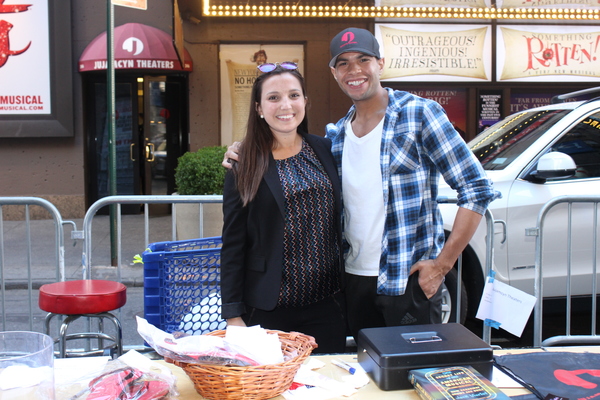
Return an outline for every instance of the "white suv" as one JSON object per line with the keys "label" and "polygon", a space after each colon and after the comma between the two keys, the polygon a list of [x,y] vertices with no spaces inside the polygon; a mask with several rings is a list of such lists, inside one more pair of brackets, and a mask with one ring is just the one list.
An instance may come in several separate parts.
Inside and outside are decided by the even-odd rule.
{"label": "white suv", "polygon": [[[600,94],[600,87],[554,97],[559,101],[566,101],[513,114],[482,132],[468,144],[494,183],[494,188],[502,193],[502,198],[492,202],[489,206],[495,220],[494,251],[494,267],[496,278],[517,288],[533,294],[535,251],[535,237],[526,235],[526,229],[536,226],[539,211],[546,202],[560,195],[600,195],[600,98],[576,102],[568,101],[574,97],[596,92]],[[543,267],[545,297],[564,297],[566,293],[567,237],[567,204],[560,204],[546,216],[544,249],[548,251]],[[590,253],[594,228],[592,207],[579,207],[576,203],[573,207],[571,252],[572,258],[572,296],[592,294]],[[463,319],[468,305],[468,316],[474,316],[480,301],[484,280],[483,271],[486,258],[486,227],[484,220],[463,254],[463,303],[461,315]],[[451,230],[457,208],[455,204],[441,204],[441,209],[446,231]],[[457,195],[441,180],[440,185],[440,196],[453,198]],[[447,288],[453,292],[450,282]]]}

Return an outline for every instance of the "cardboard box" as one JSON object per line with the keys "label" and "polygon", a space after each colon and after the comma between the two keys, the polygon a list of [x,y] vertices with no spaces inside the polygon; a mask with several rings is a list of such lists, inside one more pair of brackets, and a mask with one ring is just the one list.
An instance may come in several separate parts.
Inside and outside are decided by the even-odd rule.
{"label": "cardboard box", "polygon": [[470,365],[490,380],[492,373],[492,362],[493,352],[491,347],[461,324],[450,323],[448,324],[414,325],[364,329],[359,332],[357,340],[358,361],[361,366],[371,377],[381,390],[390,390],[411,389],[412,385],[408,378],[408,374],[411,369],[466,365]]}

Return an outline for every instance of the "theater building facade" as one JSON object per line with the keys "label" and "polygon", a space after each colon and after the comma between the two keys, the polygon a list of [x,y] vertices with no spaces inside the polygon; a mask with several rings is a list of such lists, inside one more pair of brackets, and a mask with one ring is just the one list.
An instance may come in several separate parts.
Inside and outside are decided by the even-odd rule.
{"label": "theater building facade", "polygon": [[[173,176],[178,156],[205,146],[226,145],[242,138],[250,90],[259,62],[295,61],[306,78],[311,132],[324,135],[324,126],[341,118],[351,104],[339,89],[328,68],[330,38],[347,26],[366,28],[376,35],[387,64],[382,78],[384,85],[438,100],[466,140],[472,139],[485,127],[514,112],[546,103],[556,94],[600,85],[600,6],[590,0],[581,0],[576,7],[560,0],[519,1],[515,0],[419,1],[420,8],[401,0],[341,2],[330,1],[286,2],[215,0],[113,0],[113,5],[97,0],[5,0],[0,8],[0,196],[34,196],[49,199],[65,218],[81,218],[91,203],[107,195],[172,194],[176,189]],[[113,140],[117,167],[107,162]],[[112,193],[108,181],[115,171],[117,193]]]}

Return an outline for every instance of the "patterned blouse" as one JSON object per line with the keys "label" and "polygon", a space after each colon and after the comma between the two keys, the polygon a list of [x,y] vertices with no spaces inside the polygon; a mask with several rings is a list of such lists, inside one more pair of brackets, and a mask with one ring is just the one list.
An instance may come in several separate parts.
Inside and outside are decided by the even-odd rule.
{"label": "patterned blouse", "polygon": [[321,163],[310,146],[303,140],[301,152],[291,157],[276,161],[277,168],[285,199],[285,222],[283,242],[283,270],[282,283],[277,307],[297,307],[312,304],[324,299],[340,290],[339,261],[339,249],[335,224],[335,209],[332,185]]}

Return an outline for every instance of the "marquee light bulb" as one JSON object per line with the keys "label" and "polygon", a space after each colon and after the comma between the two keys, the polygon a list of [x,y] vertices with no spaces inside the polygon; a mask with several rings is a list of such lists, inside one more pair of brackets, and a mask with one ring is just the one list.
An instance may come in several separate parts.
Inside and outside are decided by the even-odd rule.
{"label": "marquee light bulb", "polygon": [[333,5],[321,4],[312,6],[299,4],[290,5],[274,4],[261,0],[252,0],[257,2],[251,5],[246,0],[237,4],[219,4],[222,0],[204,0],[203,15],[208,16],[259,17],[305,17],[316,18],[331,17],[370,18],[450,19],[478,19],[493,20],[498,19],[537,20],[573,20],[578,21],[589,20],[600,21],[600,10],[596,9],[591,10],[574,8],[567,9],[519,8],[476,7],[470,8],[429,6],[423,7],[407,7],[340,5]]}

